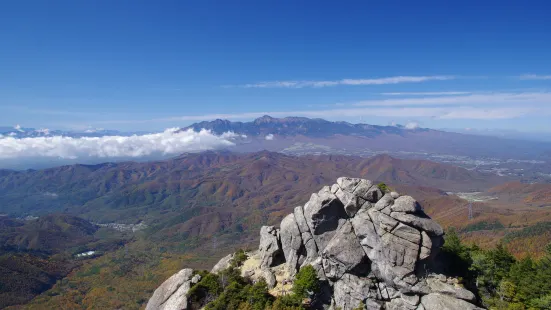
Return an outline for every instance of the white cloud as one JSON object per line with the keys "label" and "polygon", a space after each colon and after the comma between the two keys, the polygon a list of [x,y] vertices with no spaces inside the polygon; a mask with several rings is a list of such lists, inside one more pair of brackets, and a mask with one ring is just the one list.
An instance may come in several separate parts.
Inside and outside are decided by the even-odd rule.
{"label": "white cloud", "polygon": [[541,75],[529,74],[525,74],[518,77],[522,80],[551,80],[551,75]]}
{"label": "white cloud", "polygon": [[44,194],[43,195],[47,197],[53,198],[55,198],[53,199],[58,198],[59,195],[57,193],[49,192],[44,192]]}
{"label": "white cloud", "polygon": [[36,133],[44,135],[48,135],[50,134],[50,130],[46,128],[42,129],[39,129],[35,130]]}
{"label": "white cloud", "polygon": [[271,140],[269,141],[274,140],[274,136],[273,134],[269,134],[265,136],[265,140]]}
{"label": "white cloud", "polygon": [[[474,93],[467,95],[460,95],[425,97],[415,97],[391,99],[366,100],[338,105],[334,105],[334,110],[320,104],[324,109],[295,110],[287,111],[268,111],[227,114],[189,115],[174,117],[139,120],[117,120],[96,122],[104,124],[152,123],[213,120],[217,119],[240,120],[247,120],[269,115],[275,117],[297,116],[330,119],[341,119],[373,116],[407,118],[447,118],[480,119],[513,118],[528,115],[551,115],[551,92],[535,92],[505,93],[497,92],[495,93]],[[369,118],[363,121],[369,123]]]}
{"label": "white cloud", "polygon": [[39,137],[18,139],[11,137],[0,138],[0,159],[39,158],[82,159],[91,158],[135,158],[153,155],[166,155],[215,149],[235,145],[232,141],[237,135],[230,132],[217,136],[206,130],[198,132],[191,130],[177,132],[176,128],[168,129],[161,133],[129,136],[114,136],[74,138],[58,136],[50,137]]}
{"label": "white cloud", "polygon": [[[495,118],[496,115],[507,115],[511,118],[533,113],[543,113],[547,115],[551,113],[551,106],[547,107],[529,107],[512,110],[504,110],[508,113],[496,113],[504,108],[489,109],[482,107],[460,107],[462,106],[434,107],[420,106],[414,107],[367,107],[357,106],[348,108],[334,109],[306,110],[282,111],[269,112],[269,111],[251,113],[235,114],[213,114],[146,120],[133,120],[111,121],[112,124],[127,123],[162,122],[185,121],[213,120],[218,118],[232,120],[246,120],[268,115],[275,117],[282,117],[293,116],[328,119],[366,117],[388,117],[409,118],[413,117],[418,118],[440,118],[444,115],[449,115],[448,118],[455,115],[461,115],[461,118],[468,119],[479,119],[486,115],[488,119]],[[468,113],[454,114],[453,111],[468,111],[474,112],[471,118]],[[369,123],[369,118],[362,121]]]}
{"label": "white cloud", "polygon": [[408,122],[405,126],[405,128],[409,130],[413,130],[418,128],[420,127],[419,123],[415,122]]}
{"label": "white cloud", "polygon": [[[307,88],[305,87],[315,88],[328,87],[342,85],[380,85],[406,83],[416,83],[439,80],[439,81],[455,79],[455,76],[447,76],[439,75],[437,76],[400,76],[369,79],[347,79],[323,81],[302,80],[280,81],[273,81],[254,83],[235,86],[233,87],[252,88]],[[226,87],[232,87],[231,85]]]}
{"label": "white cloud", "polygon": [[545,112],[539,109],[526,107],[510,107],[508,108],[480,109],[481,108],[460,108],[456,109],[446,112],[442,113],[438,118],[443,119],[483,119],[487,120],[492,119],[508,119],[520,117],[525,115],[534,114],[538,113],[538,111],[542,111],[542,115]]}
{"label": "white cloud", "polygon": [[393,92],[381,93],[381,95],[390,96],[441,96],[460,95],[465,95],[472,94],[472,92],[451,91],[446,91],[448,92]]}
{"label": "white cloud", "polygon": [[14,126],[14,129],[20,132],[24,132],[26,131],[22,130],[22,127],[18,124]]}
{"label": "white cloud", "polygon": [[376,100],[367,100],[354,103],[351,105],[362,106],[399,106],[422,105],[493,105],[516,104],[551,104],[551,93],[545,92],[526,92],[524,93],[499,93],[477,94],[454,96],[426,97],[422,97]]}

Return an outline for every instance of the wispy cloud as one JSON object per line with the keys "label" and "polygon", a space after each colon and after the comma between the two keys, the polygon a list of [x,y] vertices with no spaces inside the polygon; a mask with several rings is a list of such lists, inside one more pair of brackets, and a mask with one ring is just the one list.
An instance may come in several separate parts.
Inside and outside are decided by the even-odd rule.
{"label": "wispy cloud", "polygon": [[241,85],[227,86],[223,86],[226,87],[257,88],[316,88],[329,87],[343,85],[351,85],[355,86],[362,85],[381,85],[407,83],[417,83],[429,81],[439,81],[455,79],[455,76],[441,75],[434,76],[400,76],[380,78],[360,79],[323,80],[321,81],[311,80],[301,80],[279,81],[270,81],[255,83]]}
{"label": "wispy cloud", "polygon": [[454,91],[445,91],[443,92],[391,92],[381,93],[381,95],[390,96],[440,96],[459,95],[463,95],[472,94],[472,92]]}
{"label": "wispy cloud", "polygon": [[12,105],[8,105],[4,107],[13,111],[17,111],[26,113],[39,114],[48,115],[71,116],[95,116],[102,115],[101,113],[93,112],[94,111],[86,112],[82,112],[65,110],[53,109],[35,108],[31,108],[24,106]]}
{"label": "wispy cloud", "polygon": [[352,105],[359,106],[409,106],[418,105],[422,106],[429,105],[454,105],[458,106],[465,105],[483,105],[526,104],[551,104],[551,93],[547,92],[527,92],[525,93],[499,93],[475,94],[454,96],[418,97],[394,99],[374,100],[368,100],[352,103]]}
{"label": "wispy cloud", "polygon": [[141,120],[124,120],[102,121],[97,123],[122,124],[130,123],[179,122],[199,121],[219,119],[240,120],[254,119],[268,114],[275,117],[298,116],[331,119],[341,119],[363,117],[419,118],[442,119],[507,119],[530,115],[551,115],[551,92],[544,92],[500,93],[475,93],[463,95],[450,95],[389,99],[369,100],[333,105],[331,109],[326,106],[318,106],[319,110],[313,106],[308,110],[267,111],[227,114],[186,115],[182,116]]}
{"label": "wispy cloud", "polygon": [[551,75],[541,75],[529,74],[525,74],[518,77],[522,80],[551,80]]}
{"label": "wispy cloud", "polygon": [[[268,115],[275,117],[300,116],[304,117],[329,119],[367,117],[417,118],[446,119],[502,119],[513,118],[531,114],[547,115],[551,113],[551,108],[526,107],[518,108],[502,108],[498,107],[492,108],[463,106],[465,107],[381,107],[377,108],[369,107],[362,107],[335,109],[281,111],[235,114],[215,114],[188,116],[174,117],[162,119],[142,120],[133,121],[127,120],[121,122],[128,123],[189,121],[222,119],[235,120],[246,120]],[[121,123],[114,120],[112,123]]]}

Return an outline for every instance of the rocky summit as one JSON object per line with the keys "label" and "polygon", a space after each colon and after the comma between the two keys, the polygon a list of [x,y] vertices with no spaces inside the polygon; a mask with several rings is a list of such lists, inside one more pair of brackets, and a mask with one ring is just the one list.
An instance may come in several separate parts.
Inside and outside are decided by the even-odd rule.
{"label": "rocky summit", "polygon": [[[443,242],[444,233],[441,227],[427,216],[417,201],[409,196],[402,196],[395,192],[385,192],[370,180],[341,177],[331,186],[326,186],[312,195],[306,205],[296,207],[292,213],[283,218],[279,227],[265,226],[261,228],[259,250],[247,254],[248,258],[240,268],[243,276],[254,281],[263,277],[271,289],[270,294],[281,295],[288,291],[297,272],[304,266],[311,265],[316,270],[318,278],[324,285],[322,296],[315,308],[351,310],[363,305],[367,309],[424,309],[428,310],[455,309],[477,309],[475,295],[461,285],[459,280],[436,272],[438,263],[434,260]],[[188,309],[186,293],[197,279],[192,278],[190,269],[184,269],[169,279],[157,289],[147,305],[147,309]],[[219,262],[211,272],[216,273],[229,265],[233,255],[228,255]]]}

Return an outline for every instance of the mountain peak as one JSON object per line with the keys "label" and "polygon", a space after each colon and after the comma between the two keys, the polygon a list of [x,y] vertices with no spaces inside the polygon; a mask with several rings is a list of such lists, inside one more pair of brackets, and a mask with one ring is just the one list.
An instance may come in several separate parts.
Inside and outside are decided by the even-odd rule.
{"label": "mountain peak", "polygon": [[272,117],[268,115],[264,115],[264,116],[258,118],[254,120],[254,123],[257,124],[269,123],[273,122],[278,119]]}

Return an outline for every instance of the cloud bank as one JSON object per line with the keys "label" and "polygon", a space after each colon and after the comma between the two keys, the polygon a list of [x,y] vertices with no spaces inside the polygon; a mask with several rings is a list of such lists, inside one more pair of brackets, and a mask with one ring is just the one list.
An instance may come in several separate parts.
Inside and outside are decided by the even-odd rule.
{"label": "cloud bank", "polygon": [[239,136],[231,132],[218,136],[206,130],[196,132],[192,130],[180,131],[176,127],[160,133],[128,136],[113,136],[76,138],[59,136],[49,137],[38,137],[17,139],[12,137],[6,137],[0,138],[0,168],[3,160],[23,160],[27,159],[39,160],[43,158],[48,158],[72,160],[86,160],[92,158],[100,159],[117,158],[136,158],[157,155],[173,155],[185,152],[192,152],[216,149],[232,146],[236,143],[232,141]]}
{"label": "cloud bank", "polygon": [[365,85],[381,85],[405,83],[417,83],[429,81],[436,81],[451,80],[455,78],[454,76],[447,76],[440,75],[436,76],[402,76],[368,79],[352,79],[330,80],[320,81],[302,80],[280,81],[273,81],[254,83],[234,86],[232,87],[253,88],[314,88],[329,87],[343,85],[350,85],[354,86]]}

